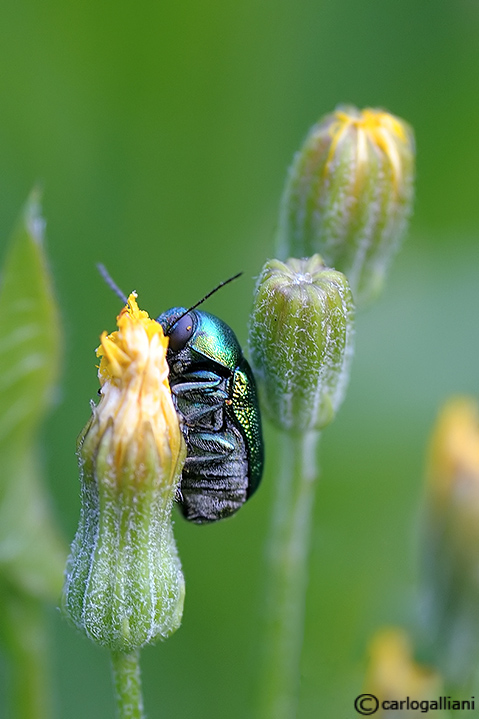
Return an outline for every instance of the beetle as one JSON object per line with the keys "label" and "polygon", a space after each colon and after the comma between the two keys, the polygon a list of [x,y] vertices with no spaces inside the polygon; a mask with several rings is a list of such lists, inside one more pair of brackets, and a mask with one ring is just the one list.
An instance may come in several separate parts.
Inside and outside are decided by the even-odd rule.
{"label": "beetle", "polygon": [[[199,524],[210,523],[234,514],[257,489],[262,476],[264,455],[260,413],[254,376],[232,329],[217,316],[195,309],[221,287],[240,276],[236,275],[219,285],[189,309],[174,307],[162,313],[156,318],[169,340],[167,359],[172,399],[180,419],[187,450],[187,454],[176,499],[186,520]],[[108,274],[102,265],[99,270],[109,285],[126,303],[127,299]]]}
{"label": "beetle", "polygon": [[234,514],[254,492],[260,482],[263,466],[263,446],[259,408],[254,377],[233,330],[215,315],[194,309],[174,307],[161,314],[157,319],[169,340],[167,359],[170,371],[169,380],[174,404],[181,419],[183,433],[187,447],[187,456],[183,470],[178,501],[186,519],[196,523],[212,522]]}

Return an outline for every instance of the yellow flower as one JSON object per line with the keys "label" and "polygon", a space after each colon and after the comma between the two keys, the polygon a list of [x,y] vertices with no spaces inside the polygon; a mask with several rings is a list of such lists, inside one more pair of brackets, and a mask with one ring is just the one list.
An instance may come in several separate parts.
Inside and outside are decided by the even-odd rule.
{"label": "yellow flower", "polygon": [[97,354],[101,359],[99,369],[101,398],[80,438],[78,450],[82,491],[82,508],[79,525],[68,562],[63,598],[64,609],[75,625],[96,642],[116,651],[130,651],[146,643],[169,636],[180,625],[184,598],[184,580],[172,529],[171,512],[185,457],[185,445],[169,388],[166,355],[168,343],[161,326],[138,307],[136,296],[133,292],[117,318],[118,330],[109,335],[103,332]]}
{"label": "yellow flower", "polygon": [[[101,400],[94,413],[94,424],[98,424],[97,429],[102,435],[110,421],[114,423],[114,460],[117,467],[123,463],[126,448],[134,438],[141,448],[145,425],[150,425],[160,457],[161,465],[169,452],[173,458],[179,456],[183,442],[177,414],[173,405],[168,380],[168,368],[166,357],[168,342],[159,323],[149,317],[147,312],[139,309],[135,292],[128,297],[128,303],[117,317],[118,330],[109,335],[104,331],[101,336],[101,343],[96,355],[101,358],[98,374],[101,386]],[[173,474],[176,463],[172,462]]]}
{"label": "yellow flower", "polygon": [[466,514],[476,514],[473,523],[476,527],[479,516],[479,408],[475,399],[463,397],[450,400],[443,409],[435,429],[431,444],[428,471],[428,490],[433,503],[444,511],[454,506],[464,513],[459,523],[463,525]]}
{"label": "yellow flower", "polygon": [[393,115],[384,111],[367,108],[359,112],[355,107],[336,110],[333,115],[334,119],[328,130],[332,140],[325,169],[325,172],[334,158],[337,146],[345,134],[353,127],[357,132],[356,147],[358,171],[360,167],[366,166],[368,162],[368,143],[370,143],[381,151],[389,162],[392,172],[394,188],[397,193],[400,189],[404,170],[400,149],[404,152],[409,152],[411,139],[404,122]]}
{"label": "yellow flower", "polygon": [[422,717],[421,707],[413,707],[409,712],[404,707],[406,703],[395,708],[394,702],[410,699],[423,702],[435,699],[440,695],[442,689],[440,677],[436,672],[418,664],[414,661],[411,643],[407,634],[402,630],[395,628],[385,628],[376,633],[369,646],[369,664],[365,690],[378,699],[379,711],[375,716],[379,719],[385,719],[389,717]]}
{"label": "yellow flower", "polygon": [[[452,561],[451,572],[460,574],[469,586],[469,590],[479,602],[479,408],[476,399],[465,397],[458,397],[448,401],[440,413],[430,444],[425,497],[429,539],[435,537],[436,549],[435,557],[442,565],[439,570],[442,576],[448,563]],[[479,621],[479,612],[474,613]]]}
{"label": "yellow flower", "polygon": [[377,296],[384,282],[389,266],[405,232],[412,206],[415,153],[414,135],[409,125],[399,118],[382,110],[367,108],[362,111],[352,106],[344,106],[327,115],[311,128],[290,169],[281,203],[277,240],[278,258],[283,261],[290,257],[304,258],[319,253],[326,265],[344,273],[348,279],[356,306],[366,304]]}
{"label": "yellow flower", "polygon": [[479,407],[476,398],[458,397],[448,401],[441,411],[432,435],[429,451],[422,526],[422,558],[424,623],[428,641],[436,655],[436,660],[447,680],[453,684],[462,685],[474,676],[479,658]]}

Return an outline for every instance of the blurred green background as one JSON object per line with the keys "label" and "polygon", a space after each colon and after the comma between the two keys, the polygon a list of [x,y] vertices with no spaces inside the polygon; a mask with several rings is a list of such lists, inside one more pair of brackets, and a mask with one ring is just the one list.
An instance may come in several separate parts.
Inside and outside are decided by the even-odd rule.
{"label": "blurred green background", "polygon": [[[341,102],[385,108],[411,122],[417,137],[417,203],[409,235],[380,302],[358,317],[356,355],[349,393],[337,420],[322,436],[322,475],[317,494],[302,669],[300,719],[354,716],[352,702],[362,684],[365,648],[372,632],[383,624],[409,623],[415,612],[415,539],[426,441],[438,407],[452,393],[477,393],[479,385],[479,268],[479,130],[479,5],[476,0],[216,0],[167,2],[3,0],[0,10],[0,240],[2,247],[34,182],[43,184],[50,261],[62,312],[65,337],[63,378],[57,405],[44,431],[44,467],[66,537],[73,538],[79,511],[79,486],[74,441],[89,415],[89,401],[97,392],[94,350],[102,329],[112,330],[119,303],[98,276],[94,263],[103,261],[125,292],[136,289],[142,305],[154,315],[173,305],[192,303],[223,279],[243,269],[243,278],[209,300],[207,309],[227,321],[245,344],[254,277],[272,251],[277,209],[287,166],[310,125]],[[275,485],[275,434],[266,427],[267,464],[262,489],[234,520],[207,527],[189,526],[177,515],[175,529],[188,586],[183,626],[167,643],[143,650],[144,685],[148,717],[241,718],[252,716],[261,643],[262,584],[265,537]],[[114,715],[108,655],[74,632],[54,609],[50,612],[58,717],[108,719]]]}

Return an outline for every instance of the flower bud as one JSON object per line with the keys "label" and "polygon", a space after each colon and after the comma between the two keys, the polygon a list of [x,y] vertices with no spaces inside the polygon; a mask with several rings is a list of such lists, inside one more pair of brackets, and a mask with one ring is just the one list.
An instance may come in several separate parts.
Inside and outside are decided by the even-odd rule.
{"label": "flower bud", "polygon": [[[433,670],[417,664],[414,660],[412,647],[408,635],[400,629],[388,628],[380,631],[374,636],[369,647],[369,663],[365,685],[366,694],[361,695],[361,703],[356,709],[364,714],[372,714],[379,719],[387,719],[391,717],[419,719],[430,706],[436,716],[445,716],[440,710],[448,706],[443,702],[447,697],[441,696],[442,688],[440,676]],[[376,706],[377,701],[377,713],[372,711]]]}
{"label": "flower bud", "polygon": [[440,415],[432,437],[428,464],[423,527],[423,572],[425,591],[424,623],[428,633],[426,638],[444,674],[450,682],[462,684],[473,674],[479,659],[479,407],[475,400],[468,398],[457,398],[448,402]]}
{"label": "flower bud", "polygon": [[347,279],[339,272],[325,267],[320,256],[316,255],[308,259],[290,259],[285,263],[278,260],[270,260],[264,266],[256,286],[249,336],[250,352],[265,410],[273,422],[283,430],[302,432],[322,429],[333,419],[342,401],[349,377],[349,367],[353,349],[353,304]]}
{"label": "flower bud", "polygon": [[326,263],[344,273],[348,278],[356,305],[369,301],[379,293],[388,267],[405,231],[412,206],[414,167],[414,139],[412,129],[402,120],[381,110],[367,109],[360,111],[353,107],[340,108],[314,125],[292,163],[281,203],[278,237],[278,255],[282,260],[289,256],[305,257],[319,251]]}
{"label": "flower bud", "polygon": [[80,522],[68,562],[63,605],[72,622],[96,642],[118,651],[130,651],[148,642],[169,636],[180,625],[184,595],[184,581],[172,530],[171,512],[185,454],[184,444],[168,383],[166,353],[168,342],[160,325],[138,308],[134,294],[130,294],[127,305],[118,316],[118,330],[110,335],[103,333],[97,355],[101,357],[99,371],[101,398],[80,438],[78,451],[80,470],[82,508]]}

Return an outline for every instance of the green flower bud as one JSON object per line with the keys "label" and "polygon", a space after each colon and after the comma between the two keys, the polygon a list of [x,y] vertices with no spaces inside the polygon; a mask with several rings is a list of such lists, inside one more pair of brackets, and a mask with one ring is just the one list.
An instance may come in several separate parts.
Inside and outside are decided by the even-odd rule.
{"label": "green flower bud", "polygon": [[302,432],[322,429],[333,419],[343,399],[349,376],[349,367],[353,349],[353,303],[347,279],[343,274],[324,266],[321,256],[316,255],[308,259],[290,259],[285,263],[278,260],[270,260],[264,266],[256,286],[249,336],[250,352],[265,410],[271,420],[283,430]]}
{"label": "green flower bud", "polygon": [[424,619],[429,647],[445,676],[451,683],[462,684],[475,673],[479,659],[479,407],[476,400],[468,398],[456,398],[448,402],[441,412],[434,430],[430,447],[422,528],[423,540],[423,576],[425,588]]}
{"label": "green flower bud", "polygon": [[159,324],[138,308],[134,295],[130,295],[127,305],[118,316],[119,330],[108,336],[103,332],[98,355],[102,357],[99,370],[102,397],[79,441],[79,455],[82,489],[82,506],[80,522],[68,562],[63,601],[64,609],[75,625],[94,641],[115,651],[128,652],[156,639],[167,637],[178,628],[181,620],[184,596],[184,580],[172,530],[171,512],[185,454],[185,449],[167,378],[166,350],[168,343]]}
{"label": "green flower bud", "polygon": [[344,107],[325,117],[311,129],[290,170],[281,204],[278,237],[278,255],[282,260],[289,256],[306,257],[318,251],[328,264],[344,273],[348,278],[356,304],[370,301],[379,293],[390,262],[405,232],[412,205],[414,168],[414,139],[412,129],[399,118],[379,110],[366,109],[361,112],[353,107]]}

